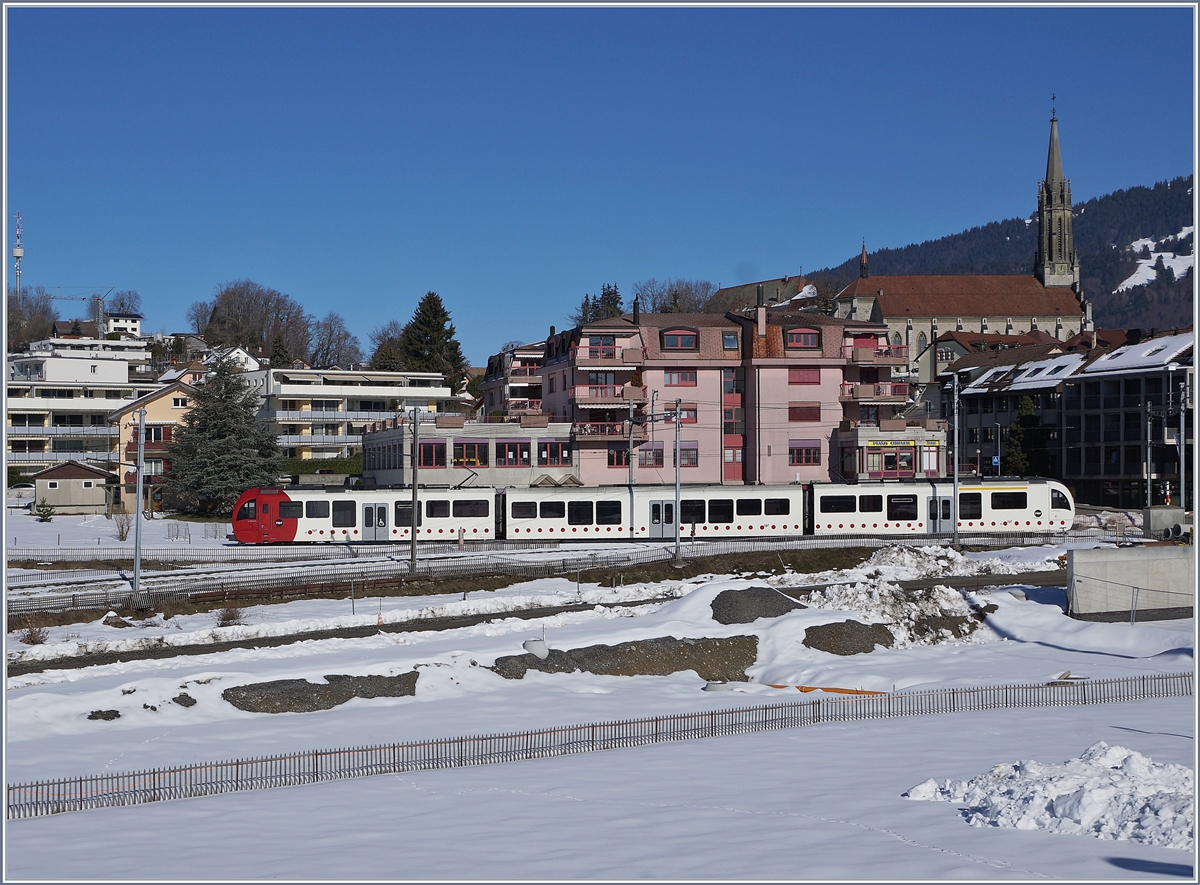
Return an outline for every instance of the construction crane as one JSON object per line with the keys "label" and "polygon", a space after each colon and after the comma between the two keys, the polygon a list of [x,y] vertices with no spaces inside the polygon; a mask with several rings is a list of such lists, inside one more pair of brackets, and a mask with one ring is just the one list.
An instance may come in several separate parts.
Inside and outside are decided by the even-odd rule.
{"label": "construction crane", "polygon": [[97,318],[98,333],[103,334],[103,329],[99,327],[103,325],[103,319],[106,314],[104,301],[116,286],[110,286],[106,292],[102,295],[73,296],[65,295],[46,295],[50,300],[64,300],[81,301],[87,303],[99,302],[100,308]]}

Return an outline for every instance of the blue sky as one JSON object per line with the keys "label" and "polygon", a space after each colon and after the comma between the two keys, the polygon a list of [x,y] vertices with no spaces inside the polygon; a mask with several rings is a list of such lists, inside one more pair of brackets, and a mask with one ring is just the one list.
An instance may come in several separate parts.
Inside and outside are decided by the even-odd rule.
{"label": "blue sky", "polygon": [[188,304],[211,297],[220,283],[246,277],[291,295],[317,316],[337,310],[360,339],[388,319],[408,320],[420,296],[432,288],[444,297],[469,360],[477,365],[509,339],[537,340],[607,281],[628,296],[636,280],[682,275],[730,285],[834,265],[857,253],[864,236],[870,249],[901,246],[1033,211],[1045,164],[1051,92],[1056,93],[1063,159],[1076,201],[1189,173],[1193,167],[1194,18],[1191,8],[816,9],[8,8],[6,257],[19,210],[24,229],[23,285],[137,289],[150,331],[182,331]]}

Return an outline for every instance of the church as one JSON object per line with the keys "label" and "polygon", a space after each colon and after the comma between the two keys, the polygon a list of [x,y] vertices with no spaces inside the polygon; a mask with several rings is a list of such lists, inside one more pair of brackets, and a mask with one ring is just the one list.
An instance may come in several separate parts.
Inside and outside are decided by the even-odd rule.
{"label": "church", "polygon": [[1061,341],[1093,328],[1091,309],[1080,288],[1080,267],[1073,240],[1071,182],[1063,174],[1056,114],[1052,114],[1046,175],[1038,189],[1038,241],[1033,275],[870,275],[865,243],[860,260],[860,276],[835,297],[834,312],[837,317],[886,323],[892,343],[908,348],[910,381],[920,385],[930,384],[943,366],[938,363],[937,339],[946,331],[1009,335],[1041,332]]}

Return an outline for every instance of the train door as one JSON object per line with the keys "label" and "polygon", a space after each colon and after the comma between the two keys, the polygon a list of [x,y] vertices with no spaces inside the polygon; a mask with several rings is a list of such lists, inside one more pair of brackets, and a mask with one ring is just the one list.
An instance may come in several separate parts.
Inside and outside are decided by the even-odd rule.
{"label": "train door", "polygon": [[675,538],[675,500],[651,500],[649,503],[650,513],[649,538]]}
{"label": "train door", "polygon": [[928,510],[928,527],[930,533],[948,533],[953,531],[953,500],[951,496],[931,496],[927,498]]}
{"label": "train door", "polygon": [[363,530],[362,541],[388,541],[388,506],[384,503],[377,504],[363,504],[363,518],[362,522]]}

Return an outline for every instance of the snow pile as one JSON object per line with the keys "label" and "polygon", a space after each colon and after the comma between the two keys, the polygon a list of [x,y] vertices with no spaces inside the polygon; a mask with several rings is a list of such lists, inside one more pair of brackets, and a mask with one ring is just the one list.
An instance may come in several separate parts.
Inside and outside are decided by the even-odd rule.
{"label": "snow pile", "polygon": [[898,585],[885,582],[860,583],[850,584],[836,584],[812,593],[804,600],[811,608],[851,611],[863,614],[872,622],[885,623],[895,638],[895,649],[929,645],[967,637],[974,632],[981,620],[971,618],[974,613],[961,591],[943,586],[920,590],[902,590]]}
{"label": "snow pile", "polygon": [[997,765],[991,771],[967,781],[944,781],[940,786],[932,778],[912,788],[902,795],[913,800],[948,801],[966,804],[963,815],[972,826],[996,826],[1090,835],[1103,839],[1126,840],[1192,851],[1194,842],[1193,770],[1178,764],[1158,764],[1138,752],[1099,741],[1075,759],[1057,765],[1028,761]]}
{"label": "snow pile", "polygon": [[[897,545],[880,548],[858,567],[811,574],[789,574],[767,579],[767,583],[777,586],[800,586],[825,583],[846,583],[878,580],[899,581],[948,576],[968,576],[984,574],[1011,575],[1026,571],[1047,571],[1062,567],[1056,557],[1060,550],[1052,547],[1035,548],[1019,558],[1005,557],[997,550],[995,554],[967,556],[948,547],[936,546],[912,547]],[[1029,556],[1030,552],[1043,555]]]}

